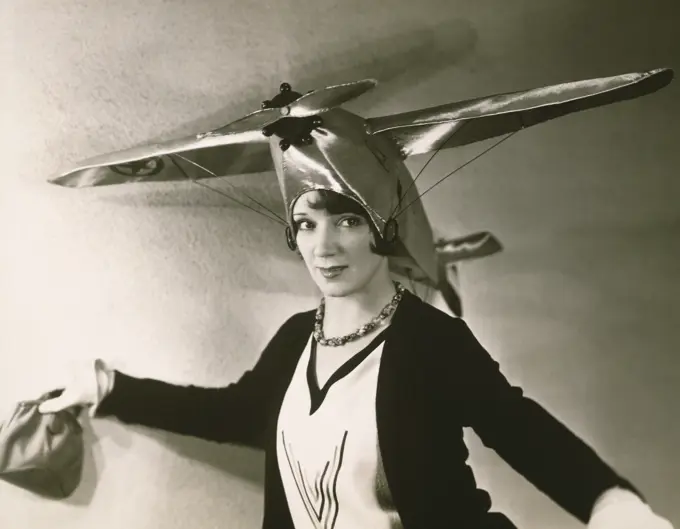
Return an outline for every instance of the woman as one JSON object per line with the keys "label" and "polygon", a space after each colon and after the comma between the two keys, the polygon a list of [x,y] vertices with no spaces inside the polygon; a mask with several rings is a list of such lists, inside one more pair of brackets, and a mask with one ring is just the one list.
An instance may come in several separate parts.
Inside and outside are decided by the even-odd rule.
{"label": "woman", "polygon": [[[403,528],[508,529],[515,527],[504,515],[490,512],[490,496],[476,486],[463,436],[463,427],[472,427],[482,440],[534,485],[592,529],[672,529],[669,523],[653,513],[631,483],[616,474],[598,455],[519,388],[511,386],[463,320],[449,316],[422,301],[391,280],[390,271],[446,289],[435,254],[432,232],[413,178],[404,162],[405,157],[492,138],[570,113],[650,93],[670,82],[672,71],[662,70],[577,82],[456,103],[372,119],[363,118],[339,107],[375,84],[363,80],[301,95],[284,82],[278,95],[263,104],[263,108],[216,131],[145,149],[134,149],[83,162],[53,182],[74,187],[137,181],[159,181],[190,178],[185,158],[173,159],[172,153],[195,153],[206,147],[268,142],[286,210],[286,236],[289,247],[299,253],[323,297],[318,309],[292,315],[276,332],[255,366],[235,383],[223,388],[182,387],[155,380],[134,378],[96,362],[96,373],[66,389],[61,397],[41,405],[45,413],[79,404],[92,404],[92,414],[211,440],[264,448],[266,456],[264,528],[293,529]],[[225,148],[217,157],[227,166],[239,157]]]}
{"label": "woman", "polygon": [[126,423],[139,424],[214,441],[264,448],[266,457],[264,528],[403,528],[510,529],[515,527],[504,515],[491,512],[489,495],[476,487],[463,437],[463,427],[472,427],[482,440],[534,485],[592,529],[672,529],[670,523],[654,514],[631,483],[616,474],[598,455],[519,388],[510,385],[462,319],[451,317],[424,302],[392,281],[387,260],[399,238],[386,239],[375,226],[368,212],[351,197],[326,190],[308,190],[292,201],[290,244],[300,255],[323,297],[318,309],[296,314],[285,322],[266,347],[256,365],[235,383],[220,389],[173,385],[152,379],[138,379],[110,369],[97,360],[95,376],[74,382],[60,397],[42,404],[42,413],[79,405],[92,405],[92,416],[114,416]]}

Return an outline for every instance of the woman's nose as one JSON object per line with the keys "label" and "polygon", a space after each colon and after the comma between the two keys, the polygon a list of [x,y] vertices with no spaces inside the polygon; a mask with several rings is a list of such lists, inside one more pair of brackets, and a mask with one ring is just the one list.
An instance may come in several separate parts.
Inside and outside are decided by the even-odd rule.
{"label": "woman's nose", "polygon": [[335,254],[338,250],[338,244],[337,235],[332,228],[324,227],[320,227],[317,230],[314,248],[315,256],[321,257]]}

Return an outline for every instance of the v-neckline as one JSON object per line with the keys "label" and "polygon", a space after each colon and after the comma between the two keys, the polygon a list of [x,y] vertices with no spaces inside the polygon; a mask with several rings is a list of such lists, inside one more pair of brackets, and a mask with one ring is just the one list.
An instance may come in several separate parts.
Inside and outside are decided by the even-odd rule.
{"label": "v-neckline", "polygon": [[313,415],[319,408],[323,402],[328,392],[333,385],[348,375],[353,371],[386,339],[386,333],[391,326],[388,327],[375,336],[373,340],[362,349],[356,353],[347,360],[337,369],[330,376],[322,388],[320,389],[316,370],[317,350],[317,342],[312,334],[311,341],[310,352],[307,369],[307,382],[310,395],[310,415]]}

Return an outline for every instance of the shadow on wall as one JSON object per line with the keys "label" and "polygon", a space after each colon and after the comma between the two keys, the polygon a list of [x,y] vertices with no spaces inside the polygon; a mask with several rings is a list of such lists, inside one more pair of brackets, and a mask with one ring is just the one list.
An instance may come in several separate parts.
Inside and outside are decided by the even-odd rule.
{"label": "shadow on wall", "polygon": [[[217,95],[228,103],[216,111],[164,133],[148,141],[158,141],[217,128],[246,114],[260,109],[262,100],[271,98],[277,93],[281,82],[288,82],[297,90],[305,92],[325,86],[369,78],[374,78],[388,87],[390,98],[402,90],[411,89],[428,78],[468,57],[475,50],[478,40],[477,32],[468,21],[454,18],[425,28],[399,32],[393,35],[376,39],[369,35],[360,41],[352,40],[351,46],[347,46],[347,41],[333,42],[334,49],[315,48],[314,53],[307,56],[286,56],[285,65],[294,65],[284,74],[272,64],[271,72],[258,77],[260,85],[251,87],[234,87],[233,80],[225,77],[224,96]],[[216,98],[215,94],[182,94],[188,107],[201,108]],[[386,97],[385,91],[379,89],[363,96],[357,104],[366,111],[378,101]],[[150,61],[154,55],[167,53],[165,42],[158,41],[156,50],[146,43],[143,55]],[[159,79],[158,91],[174,90],[163,81]],[[129,49],[124,52],[132,57],[140,56],[141,50]],[[117,64],[128,64],[122,57]],[[181,90],[188,90],[190,85],[185,85]],[[145,81],[153,83],[153,76]]]}
{"label": "shadow on wall", "polygon": [[89,420],[83,420],[85,448],[83,471],[80,484],[70,497],[59,501],[70,506],[86,506],[90,504],[95,495],[100,476],[104,474],[105,460],[100,445],[102,438],[112,442],[119,448],[124,450],[131,449],[133,434],[139,434],[153,439],[174,452],[181,458],[189,459],[208,465],[225,473],[259,487],[264,485],[264,452],[253,449],[232,445],[214,443],[195,438],[147,428],[120,424],[103,420],[97,424],[97,433],[96,435]]}
{"label": "shadow on wall", "polygon": [[156,430],[148,431],[147,435],[158,441],[164,446],[177,453],[180,457],[206,464],[229,475],[259,487],[264,486],[264,451],[234,445],[213,443],[199,439]]}
{"label": "shadow on wall", "polygon": [[[238,277],[239,290],[302,295],[312,294],[306,275],[306,270],[297,254],[289,250],[285,241],[283,204],[277,181],[273,173],[263,173],[213,181],[208,184],[219,192],[212,191],[191,183],[153,188],[150,184],[133,184],[97,191],[93,199],[120,208],[148,211],[153,220],[139,227],[136,237],[146,240],[147,251],[166,253],[176,247],[175,241],[193,241],[191,252],[172,252],[167,255],[172,260],[169,264],[179,274],[188,278],[196,278],[198,273],[202,274],[200,280],[211,283],[211,289],[203,292],[205,305],[214,303],[216,316],[224,313],[224,301],[232,295],[229,277]],[[221,191],[251,207],[254,211],[223,196]],[[270,219],[275,214],[282,218],[279,222]]]}
{"label": "shadow on wall", "polygon": [[[399,92],[412,89],[443,70],[460,62],[473,53],[478,41],[478,33],[467,20],[452,19],[425,28],[397,34],[381,39],[356,43],[353,47],[325,54],[321,53],[308,63],[304,63],[293,73],[293,82],[306,90],[368,78],[376,78],[383,87],[369,92],[358,99],[355,105],[367,111],[380,100],[396,96]],[[279,84],[273,84],[273,90]],[[334,65],[331,70],[328,65]]]}
{"label": "shadow on wall", "polygon": [[124,451],[132,448],[133,435],[142,435],[155,440],[182,458],[193,460],[205,464],[257,487],[262,487],[264,483],[264,453],[258,450],[226,444],[218,444],[195,438],[137,426],[123,425],[114,421],[102,420],[97,423],[97,433],[94,432],[90,420],[81,421],[84,429],[85,451],[85,460],[80,485],[69,498],[58,500],[63,504],[82,507],[90,505],[95,495],[100,476],[104,475],[105,459],[100,446],[101,441],[105,439]]}
{"label": "shadow on wall", "polygon": [[[196,182],[144,184],[133,183],[92,190],[96,200],[120,206],[135,208],[212,208],[241,209],[262,218],[268,225],[276,226],[275,222],[267,219],[257,211],[273,218],[277,216],[283,219],[284,209],[277,179],[273,171],[262,173],[207,179]],[[87,188],[75,192],[88,192]]]}

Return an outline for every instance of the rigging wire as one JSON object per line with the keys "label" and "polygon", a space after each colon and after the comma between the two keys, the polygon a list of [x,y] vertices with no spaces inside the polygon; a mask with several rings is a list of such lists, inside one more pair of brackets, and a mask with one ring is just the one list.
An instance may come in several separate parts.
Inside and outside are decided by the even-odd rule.
{"label": "rigging wire", "polygon": [[[199,164],[180,155],[172,154],[168,154],[169,157],[173,163],[185,176],[189,180],[193,183],[214,192],[231,200],[244,207],[253,211],[278,224],[285,224],[285,222],[280,216],[256,200],[244,193],[247,198],[259,205],[274,216],[274,218],[250,206],[231,196],[225,192],[216,188],[210,186],[203,182],[189,176],[174,157],[180,158],[203,170],[210,175],[217,177],[216,174]],[[235,188],[236,187],[229,183],[231,187]]]}
{"label": "rigging wire", "polygon": [[515,131],[505,136],[489,147],[452,171],[447,174],[427,189],[412,201],[394,217],[395,219],[408,210],[409,207],[419,200],[432,189],[457,172],[475,161],[514,135],[519,131]]}
{"label": "rigging wire", "polygon": [[432,154],[427,161],[419,171],[415,178],[414,177],[404,193],[399,197],[399,200],[396,206],[388,218],[397,218],[393,216],[399,209],[401,205],[403,199],[408,193],[412,187],[414,187],[417,180],[422,174],[427,167],[434,158],[445,146],[468,122],[466,121],[459,127],[455,127],[448,137]]}

